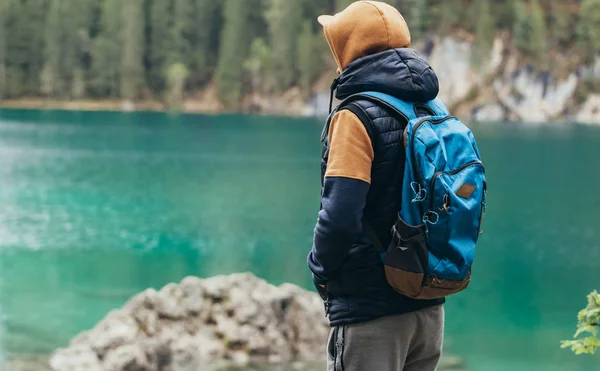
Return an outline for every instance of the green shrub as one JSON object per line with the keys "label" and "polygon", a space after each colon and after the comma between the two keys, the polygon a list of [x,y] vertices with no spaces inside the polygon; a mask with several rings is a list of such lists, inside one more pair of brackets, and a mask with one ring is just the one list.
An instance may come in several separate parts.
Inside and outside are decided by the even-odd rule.
{"label": "green shrub", "polygon": [[[574,340],[563,341],[561,347],[566,348],[570,347],[573,352],[578,355],[583,354],[587,354],[594,355],[600,346],[600,340],[598,337],[598,332],[600,328],[600,295],[596,290],[588,296],[588,303],[587,307],[579,312],[578,317],[578,328],[574,336]],[[587,336],[582,338],[578,338],[583,334],[587,334]]]}

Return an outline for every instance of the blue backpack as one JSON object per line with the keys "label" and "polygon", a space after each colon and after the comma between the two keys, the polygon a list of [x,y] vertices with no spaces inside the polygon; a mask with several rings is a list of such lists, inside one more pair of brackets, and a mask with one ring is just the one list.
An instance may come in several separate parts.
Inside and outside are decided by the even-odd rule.
{"label": "blue backpack", "polygon": [[[408,297],[419,299],[432,299],[444,297],[464,290],[469,285],[476,244],[481,231],[482,220],[486,206],[486,192],[487,186],[484,168],[473,134],[460,120],[451,116],[442,101],[437,99],[424,104],[412,104],[380,92],[365,92],[349,97],[345,102],[357,99],[368,99],[390,109],[407,119],[408,123],[404,133],[406,157],[401,209],[396,222],[391,230],[392,240],[387,249],[382,246],[368,222],[364,221],[365,230],[380,253],[384,264],[387,281],[395,290]],[[431,115],[418,117],[418,112],[430,112]]]}

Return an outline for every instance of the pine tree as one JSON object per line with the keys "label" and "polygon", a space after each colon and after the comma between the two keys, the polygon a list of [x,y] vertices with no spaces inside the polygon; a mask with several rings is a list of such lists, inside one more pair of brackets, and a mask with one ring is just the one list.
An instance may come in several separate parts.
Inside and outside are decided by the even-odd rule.
{"label": "pine tree", "polygon": [[120,96],[127,100],[136,100],[139,96],[140,90],[143,84],[144,69],[143,65],[144,45],[144,28],[143,5],[142,0],[127,0],[123,5],[122,21],[123,25],[123,31],[122,52],[120,76]]}
{"label": "pine tree", "polygon": [[99,96],[106,97],[117,97],[119,94],[119,84],[121,63],[122,37],[122,24],[123,2],[120,0],[103,0],[101,11],[100,26],[99,33],[93,42],[91,54],[92,58],[92,63],[91,74],[92,78],[91,83],[94,89],[94,93]]}
{"label": "pine tree", "polygon": [[214,72],[216,66],[221,28],[221,22],[222,2],[211,0],[196,0],[195,9],[194,13],[195,17],[194,27],[195,31],[195,43],[193,51],[193,61],[191,75],[190,77],[195,84],[202,84],[208,81]]}
{"label": "pine tree", "polygon": [[227,106],[234,109],[238,108],[240,103],[244,85],[244,72],[242,66],[249,52],[251,42],[254,38],[255,30],[251,17],[253,9],[260,9],[260,4],[259,0],[245,0],[241,2],[237,0],[225,0],[223,8],[223,17],[224,21],[215,80],[219,96]]}
{"label": "pine tree", "polygon": [[174,64],[170,65],[166,74],[168,86],[167,97],[167,101],[170,108],[175,109],[180,109],[183,104],[184,100],[184,94],[186,82],[187,78],[189,74],[188,68],[183,64],[179,63]]}
{"label": "pine tree", "polygon": [[65,90],[65,80],[62,74],[63,57],[62,42],[64,37],[62,24],[64,13],[63,15],[64,4],[59,0],[54,0],[51,3],[46,24],[45,37],[45,53],[44,57],[45,63],[41,76],[42,88],[42,93],[49,95],[61,95]]}
{"label": "pine tree", "polygon": [[329,9],[328,5],[329,1],[317,0],[298,0],[302,7],[302,20],[309,21],[315,25],[317,24],[316,20],[318,16],[329,13]]}
{"label": "pine tree", "polygon": [[548,18],[549,19],[548,24],[550,39],[555,47],[568,46],[567,44],[571,41],[573,33],[572,28],[572,21],[573,15],[570,10],[570,7],[562,0],[550,0],[550,10]]}
{"label": "pine tree", "polygon": [[244,68],[245,74],[249,77],[251,89],[254,92],[267,93],[267,94],[272,93],[275,87],[275,80],[272,74],[273,68],[273,54],[267,42],[263,38],[259,37],[252,42],[249,55],[244,64]]}
{"label": "pine tree", "polygon": [[476,24],[476,35],[474,59],[475,65],[478,67],[482,67],[488,60],[493,46],[494,36],[494,21],[491,13],[490,2],[489,0],[477,0],[477,11],[479,15]]}
{"label": "pine tree", "polygon": [[[490,4],[491,8],[491,12],[495,21],[496,27],[500,29],[510,30],[514,29],[517,17],[517,13],[516,8],[522,5],[522,0],[504,0],[502,1],[492,1]],[[475,14],[475,19],[477,18],[477,14]],[[521,3],[519,6],[518,3]]]}
{"label": "pine tree", "polygon": [[322,67],[322,63],[321,54],[319,53],[318,40],[321,36],[314,33],[312,25],[310,21],[305,21],[298,41],[298,57],[299,81],[300,88],[301,88],[304,96],[309,96],[314,81],[318,76]]}
{"label": "pine tree", "polygon": [[278,0],[272,0],[266,17],[269,23],[270,38],[274,59],[275,74],[277,82],[277,90],[281,91],[289,87],[295,82],[296,78],[297,50],[298,34],[300,33],[302,25],[302,11],[300,1]]}
{"label": "pine tree", "polygon": [[174,38],[175,34],[172,32],[173,18],[173,7],[172,0],[152,0],[150,11],[150,19],[149,52],[148,50],[149,60],[149,80],[151,88],[155,92],[160,92],[166,90],[166,84],[165,73],[172,58],[176,51]]}
{"label": "pine tree", "polygon": [[93,3],[89,0],[54,0],[50,2],[50,7],[46,24],[44,49],[45,65],[41,74],[42,92],[49,95],[61,97],[82,97],[85,93],[85,84],[82,60],[83,54],[89,47],[89,29],[92,17]]}
{"label": "pine tree", "polygon": [[180,63],[184,64],[186,68],[192,65],[193,61],[193,50],[196,36],[195,31],[195,27],[203,27],[203,25],[195,25],[194,0],[174,0],[173,13],[173,23],[172,27],[174,46],[173,54],[170,58],[169,64]]}
{"label": "pine tree", "polygon": [[462,0],[445,0],[432,9],[434,17],[433,23],[438,25],[438,33],[441,35],[447,35],[457,24],[460,19],[462,28],[470,28],[468,24],[465,24],[467,17],[462,16],[462,13],[456,10],[461,9],[462,4]]}
{"label": "pine tree", "polygon": [[357,0],[336,0],[336,11],[339,12],[343,11],[346,8],[351,4],[355,2]]}
{"label": "pine tree", "polygon": [[413,42],[422,38],[427,30],[428,25],[426,21],[427,15],[429,11],[429,7],[426,0],[403,0],[402,4],[399,7],[400,12],[404,14],[411,33],[411,38]]}
{"label": "pine tree", "polygon": [[8,0],[0,0],[0,99],[3,99],[6,95],[7,91],[6,80],[6,64],[7,60],[6,56],[7,52],[6,43],[6,36],[7,28],[6,21],[8,10]]}
{"label": "pine tree", "polygon": [[44,34],[48,3],[48,0],[2,0],[7,2],[8,8],[4,15],[6,31],[5,45],[6,51],[6,91],[9,96],[31,95],[39,93],[39,78],[44,62]]}
{"label": "pine tree", "polygon": [[586,62],[591,62],[600,52],[600,0],[583,0],[579,14],[579,21],[577,25],[577,34],[578,42],[583,52]]}
{"label": "pine tree", "polygon": [[529,45],[529,36],[531,31],[530,29],[529,16],[525,4],[521,0],[517,0],[514,5],[515,22],[514,26],[513,37],[515,44],[523,53],[528,53]]}
{"label": "pine tree", "polygon": [[546,25],[543,11],[538,1],[539,0],[533,0],[531,4],[530,29],[529,50],[530,56],[535,66],[540,69],[546,68],[548,64],[547,56]]}
{"label": "pine tree", "polygon": [[84,56],[90,52],[91,48],[90,30],[95,8],[95,0],[66,0],[67,9],[64,11],[68,18],[65,22],[65,29],[66,39],[62,41],[65,43],[65,56],[64,75],[68,81],[68,85],[66,89],[66,94],[73,98],[81,98],[85,96],[87,88],[85,72]]}
{"label": "pine tree", "polygon": [[546,39],[546,25],[542,8],[537,0],[531,0],[530,11],[528,11],[525,5],[521,2],[516,3],[515,12],[515,24],[514,37],[516,46],[520,49],[522,53],[526,55],[537,69],[545,69],[549,62],[546,55],[547,48]]}

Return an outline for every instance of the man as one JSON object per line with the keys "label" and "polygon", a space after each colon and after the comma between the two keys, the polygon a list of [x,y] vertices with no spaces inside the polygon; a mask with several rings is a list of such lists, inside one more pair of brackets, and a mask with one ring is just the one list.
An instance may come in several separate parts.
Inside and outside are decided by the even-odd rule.
{"label": "man", "polygon": [[[313,248],[307,259],[317,289],[324,300],[326,312],[332,327],[328,342],[328,371],[434,371],[441,355],[444,323],[443,300],[416,300],[405,297],[393,290],[386,281],[383,264],[370,236],[374,236],[386,247],[391,239],[390,229],[394,223],[401,204],[405,157],[403,130],[407,124],[406,120],[374,102],[358,98],[343,106],[330,120],[322,159],[322,202],[315,231]],[[388,4],[372,1],[358,1],[334,16],[318,17],[341,75],[332,86],[340,100],[364,91],[380,91],[409,102],[426,102],[434,99],[439,92],[438,79],[431,67],[412,49],[408,27],[400,12]]]}

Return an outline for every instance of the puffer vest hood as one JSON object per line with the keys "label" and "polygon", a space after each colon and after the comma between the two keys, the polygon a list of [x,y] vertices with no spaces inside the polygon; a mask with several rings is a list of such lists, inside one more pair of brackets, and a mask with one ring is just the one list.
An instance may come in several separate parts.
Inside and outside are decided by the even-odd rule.
{"label": "puffer vest hood", "polygon": [[[393,49],[359,59],[350,64],[332,86],[332,91],[337,88],[336,97],[343,101],[339,109],[351,110],[367,128],[375,153],[371,173],[371,182],[364,214],[384,246],[390,243],[391,236],[389,232],[401,205],[405,160],[405,152],[402,139],[406,121],[375,102],[361,98],[347,100],[351,95],[366,91],[376,91],[386,93],[410,102],[425,102],[436,98],[439,88],[437,76],[426,61],[412,49]],[[383,265],[368,236],[364,234],[358,236],[343,266],[337,282],[333,283],[327,304],[331,325],[338,325],[368,321],[382,316],[406,313],[443,303],[443,300],[424,301],[407,298],[395,292],[387,283]],[[325,141],[322,159],[322,178],[327,168],[328,147]]]}

